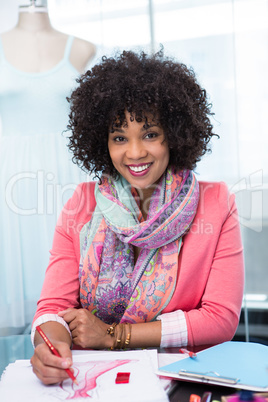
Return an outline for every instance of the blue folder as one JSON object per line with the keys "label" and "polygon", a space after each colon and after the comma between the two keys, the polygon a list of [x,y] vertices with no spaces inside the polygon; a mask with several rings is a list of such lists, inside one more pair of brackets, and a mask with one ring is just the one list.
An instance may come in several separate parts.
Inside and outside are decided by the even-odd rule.
{"label": "blue folder", "polygon": [[237,342],[231,341],[220,344],[199,352],[195,358],[188,357],[168,365],[159,368],[157,374],[188,381],[201,382],[255,391],[268,391],[268,346],[256,343],[248,342]]}

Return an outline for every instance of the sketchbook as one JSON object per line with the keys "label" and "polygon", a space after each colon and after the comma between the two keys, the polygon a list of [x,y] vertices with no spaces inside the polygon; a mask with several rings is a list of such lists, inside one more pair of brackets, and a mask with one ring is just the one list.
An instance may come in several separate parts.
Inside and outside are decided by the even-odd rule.
{"label": "sketchbook", "polygon": [[220,344],[199,352],[195,358],[188,358],[160,367],[156,374],[183,380],[206,383],[255,391],[268,391],[268,346],[256,343],[248,342],[239,342],[231,341]]}
{"label": "sketchbook", "polygon": [[[1,402],[19,401],[22,402],[58,402],[68,400],[73,400],[77,402],[88,400],[88,401],[131,402],[168,402],[168,397],[162,386],[158,377],[155,373],[157,366],[157,350],[139,350],[135,351],[123,351],[119,352],[111,351],[94,353],[94,352],[84,352],[80,354],[73,353],[73,366],[79,385],[75,385],[70,378],[59,384],[55,385],[46,386],[41,383],[32,371],[30,360],[18,360],[14,363],[9,364],[1,378],[0,385],[0,398]],[[117,384],[115,380],[118,372],[130,372],[129,383]]]}

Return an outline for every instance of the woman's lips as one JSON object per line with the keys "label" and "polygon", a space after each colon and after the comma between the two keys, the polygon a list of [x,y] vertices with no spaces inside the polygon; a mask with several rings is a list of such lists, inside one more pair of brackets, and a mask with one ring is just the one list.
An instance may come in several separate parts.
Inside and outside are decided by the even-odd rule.
{"label": "woman's lips", "polygon": [[152,163],[146,163],[148,164],[132,165],[128,165],[129,172],[134,176],[142,176],[146,174],[149,170]]}

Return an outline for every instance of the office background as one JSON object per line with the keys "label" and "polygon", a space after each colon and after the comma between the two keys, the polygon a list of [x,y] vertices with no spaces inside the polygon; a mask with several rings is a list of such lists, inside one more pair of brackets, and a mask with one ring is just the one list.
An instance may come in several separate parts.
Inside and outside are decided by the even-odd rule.
{"label": "office background", "polygon": [[[268,0],[89,0],[48,0],[48,9],[52,25],[57,29],[93,42],[97,47],[97,53],[91,64],[96,64],[103,54],[108,55],[124,49],[138,50],[142,48],[149,52],[158,51],[163,44],[166,54],[193,67],[201,84],[208,92],[215,115],[212,119],[215,130],[221,137],[212,140],[212,153],[205,156],[195,169],[199,180],[225,181],[236,196],[245,252],[246,275],[245,304],[249,312],[249,337],[268,340],[268,145],[268,84],[267,80],[268,62]],[[0,33],[12,28],[16,25],[18,14],[18,0],[0,0]],[[242,313],[241,324],[237,335],[244,333],[244,315]]]}

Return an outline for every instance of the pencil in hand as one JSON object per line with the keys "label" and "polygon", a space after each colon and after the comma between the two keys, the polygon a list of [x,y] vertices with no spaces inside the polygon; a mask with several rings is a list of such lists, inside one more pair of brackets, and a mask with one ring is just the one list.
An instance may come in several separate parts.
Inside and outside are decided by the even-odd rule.
{"label": "pencil in hand", "polygon": [[[36,326],[36,329],[53,354],[59,357],[62,357],[58,351],[53,345],[45,334],[40,327],[41,326]],[[78,381],[77,380],[70,369],[69,368],[65,369],[65,370],[69,376],[76,385],[78,385]]]}

